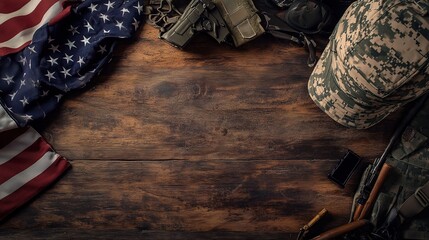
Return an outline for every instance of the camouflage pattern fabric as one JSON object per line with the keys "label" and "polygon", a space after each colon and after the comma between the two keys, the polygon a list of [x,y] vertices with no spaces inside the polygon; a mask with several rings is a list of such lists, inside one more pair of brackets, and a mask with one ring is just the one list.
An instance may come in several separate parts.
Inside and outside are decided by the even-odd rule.
{"label": "camouflage pattern fabric", "polygon": [[323,111],[340,124],[361,129],[370,127],[379,122],[392,112],[426,92],[429,88],[428,64],[429,46],[429,0],[406,1],[402,0],[359,0],[350,5],[336,26],[325,49],[308,82],[308,90],[311,98]]}
{"label": "camouflage pattern fabric", "polygon": [[[429,181],[429,100],[425,104],[401,136],[401,140],[388,156],[387,163],[394,167],[390,173],[374,205],[370,220],[374,225],[374,229],[379,229],[386,220],[388,213],[391,208],[399,208],[403,202],[415,192],[417,188],[422,186]],[[403,223],[399,229],[397,239],[429,239],[429,207],[416,216]],[[395,239],[392,236],[388,239]],[[364,182],[361,182],[361,188]],[[359,195],[359,190],[356,195]]]}

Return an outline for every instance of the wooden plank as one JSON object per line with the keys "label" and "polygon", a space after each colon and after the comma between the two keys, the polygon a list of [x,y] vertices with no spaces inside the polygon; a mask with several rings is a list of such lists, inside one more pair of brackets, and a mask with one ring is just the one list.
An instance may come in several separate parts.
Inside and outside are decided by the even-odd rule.
{"label": "wooden plank", "polygon": [[112,229],[106,230],[100,230],[96,229],[90,230],[70,231],[70,229],[35,229],[33,230],[16,230],[10,231],[6,234],[0,232],[0,237],[4,237],[10,240],[15,240],[30,239],[34,240],[63,239],[89,239],[94,240],[99,239],[103,240],[107,239],[124,240],[138,239],[163,240],[167,239],[182,240],[200,240],[242,240],[247,239],[270,240],[276,240],[280,239],[289,240],[295,240],[297,235],[293,233],[275,232],[265,232],[261,233],[249,232],[222,232],[218,231],[204,232],[186,232],[164,231],[148,231]]}
{"label": "wooden plank", "polygon": [[329,181],[325,175],[336,162],[330,161],[305,161],[301,160],[289,161],[272,160],[266,161],[233,161],[229,160],[209,161],[184,161],[180,160],[162,161],[98,161],[74,160],[72,169],[60,181],[30,204],[19,211],[0,226],[0,234],[12,234],[15,229],[46,229],[48,233],[60,228],[72,236],[81,232],[115,230],[135,232],[165,231],[182,232],[211,232],[216,236],[217,232],[238,232],[237,236],[243,233],[254,234],[272,234],[281,233],[286,235],[294,233],[315,214],[324,207],[330,211],[331,217],[324,219],[322,229],[346,223],[351,202],[351,196],[356,183],[356,178],[345,190],[341,189]]}
{"label": "wooden plank", "polygon": [[68,99],[44,134],[60,153],[72,159],[212,159],[338,159],[348,147],[370,160],[381,153],[390,135],[395,117],[391,117],[380,125],[365,131],[345,128],[334,122],[315,105],[307,94],[307,81],[312,69],[305,65],[307,54],[303,48],[292,44],[278,41],[265,36],[238,49],[215,43],[209,39],[194,42],[191,51],[180,51],[156,38],[157,30],[147,27],[138,38],[123,45],[117,53],[117,57],[95,81],[100,83],[82,94]]}

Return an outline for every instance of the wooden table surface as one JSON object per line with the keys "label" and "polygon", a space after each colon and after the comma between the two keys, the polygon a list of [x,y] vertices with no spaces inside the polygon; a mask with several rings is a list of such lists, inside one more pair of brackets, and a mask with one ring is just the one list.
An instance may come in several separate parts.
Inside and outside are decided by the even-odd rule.
{"label": "wooden table surface", "polygon": [[315,105],[307,94],[307,81],[312,69],[306,66],[307,51],[299,46],[264,36],[238,49],[218,44],[210,38],[200,35],[192,42],[188,51],[181,51],[158,39],[158,31],[146,24],[134,39],[122,42],[116,50],[114,59],[88,89],[68,98],[42,132],[58,152],[70,160],[73,167],[53,186],[14,214],[0,225],[0,239],[294,239],[300,227],[309,221],[321,208],[327,208],[330,214],[318,228],[325,229],[345,223],[348,218],[353,193],[357,184],[356,175],[343,190],[328,180],[327,175],[347,150],[351,149],[370,162],[381,154],[391,135],[399,115],[394,114],[378,125],[368,130],[348,129],[334,122]]}

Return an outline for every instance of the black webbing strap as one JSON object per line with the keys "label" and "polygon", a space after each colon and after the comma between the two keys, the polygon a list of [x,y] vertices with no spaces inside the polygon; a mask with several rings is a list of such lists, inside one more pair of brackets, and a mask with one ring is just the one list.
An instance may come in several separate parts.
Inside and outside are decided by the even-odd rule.
{"label": "black webbing strap", "polygon": [[309,56],[307,60],[307,64],[309,67],[313,67],[317,61],[315,47],[316,49],[316,43],[311,39],[301,32],[297,31],[289,26],[275,15],[265,12],[261,12],[265,20],[265,25],[264,27],[267,33],[277,38],[286,40],[294,42],[306,48],[309,52]]}

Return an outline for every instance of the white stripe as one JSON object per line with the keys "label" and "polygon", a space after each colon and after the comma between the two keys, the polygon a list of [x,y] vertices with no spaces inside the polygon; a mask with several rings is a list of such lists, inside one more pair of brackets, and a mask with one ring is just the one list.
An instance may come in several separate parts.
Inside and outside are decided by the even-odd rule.
{"label": "white stripe", "polygon": [[7,41],[0,43],[0,47],[17,48],[21,46],[25,43],[31,40],[35,31],[42,26],[48,22],[54,17],[60,13],[63,9],[61,1],[60,1],[51,6],[47,12],[44,15],[41,21],[36,26],[24,30]]}
{"label": "white stripe", "polygon": [[23,16],[23,15],[27,15],[33,12],[34,10],[42,0],[32,0],[19,9],[14,12],[10,13],[0,13],[0,24],[4,23],[6,21],[14,17]]}
{"label": "white stripe", "polygon": [[56,159],[60,156],[54,152],[50,151],[44,154],[40,159],[28,168],[11,178],[7,181],[0,185],[0,200],[6,197],[11,194],[42,173],[48,168],[49,168]]}
{"label": "white stripe", "polygon": [[41,137],[33,128],[29,128],[26,132],[19,136],[7,145],[0,149],[0,165],[4,164],[5,163],[17,155],[24,151],[24,150],[30,146],[37,140]]}
{"label": "white stripe", "polygon": [[12,129],[18,127],[14,120],[13,120],[2,106],[0,103],[0,132]]}

